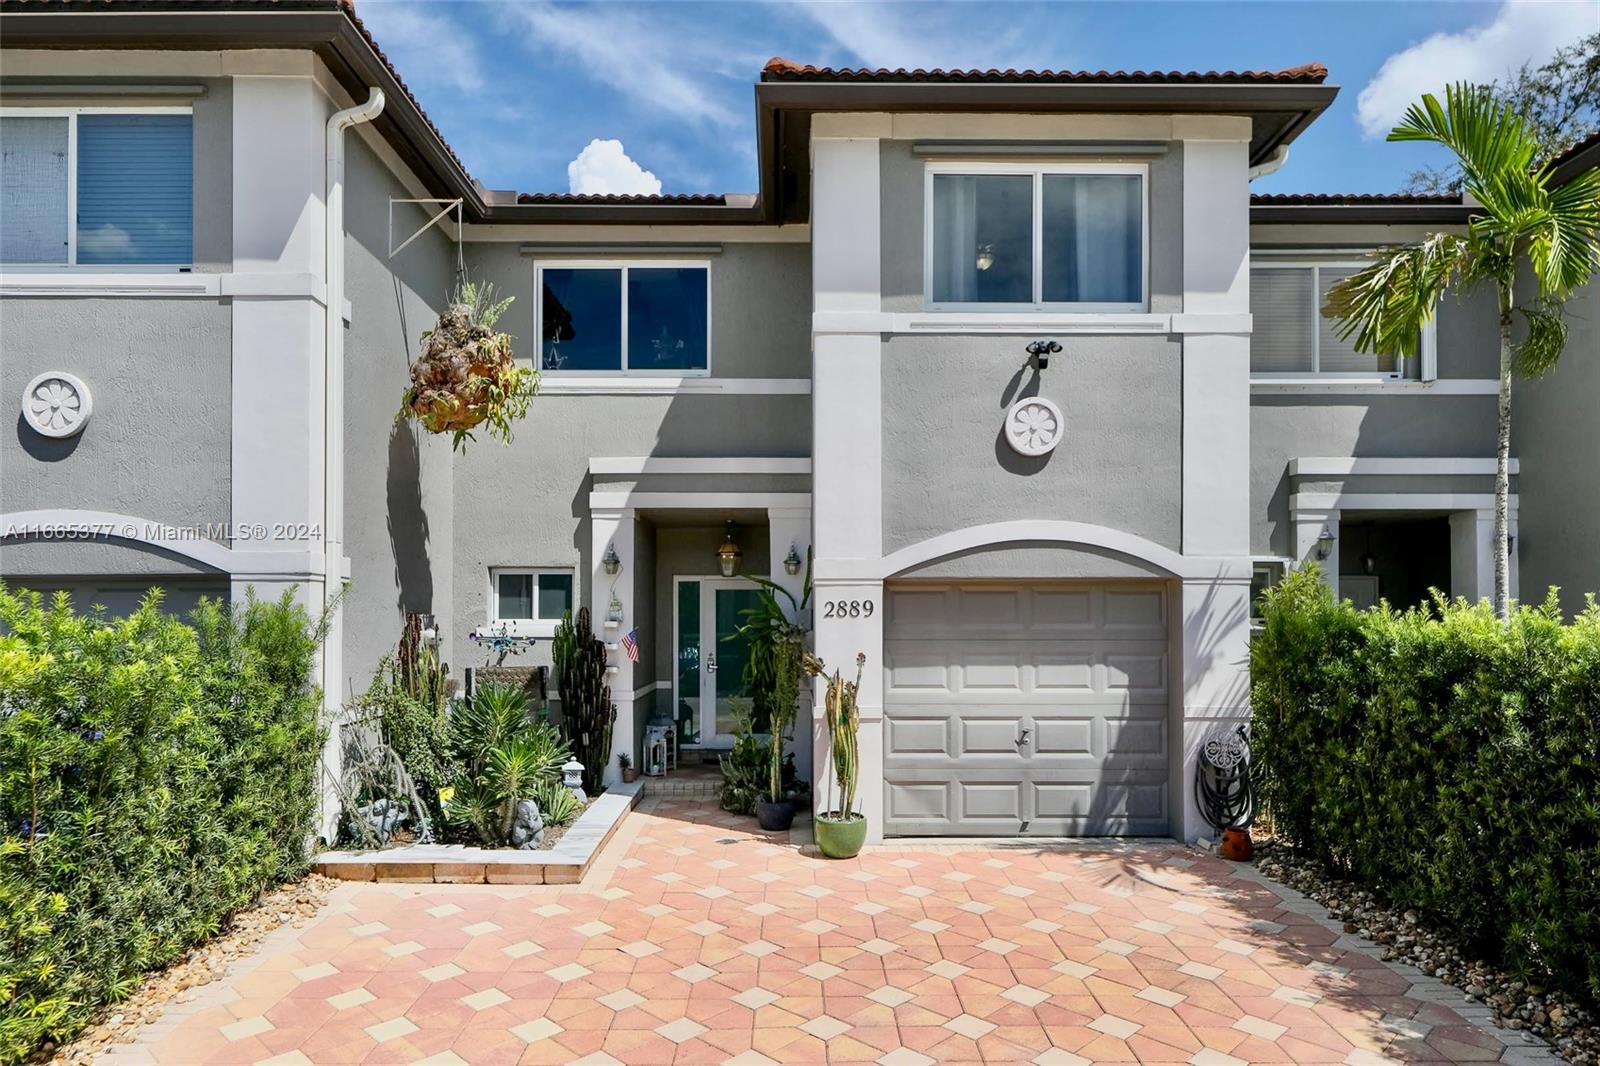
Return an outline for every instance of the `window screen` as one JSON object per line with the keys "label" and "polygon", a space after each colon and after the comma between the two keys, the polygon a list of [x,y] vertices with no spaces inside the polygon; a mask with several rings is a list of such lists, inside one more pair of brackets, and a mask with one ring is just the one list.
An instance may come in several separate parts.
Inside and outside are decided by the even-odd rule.
{"label": "window screen", "polygon": [[69,119],[65,117],[6,117],[0,118],[0,263],[68,263],[68,179]]}
{"label": "window screen", "polygon": [[80,264],[189,264],[192,260],[193,211],[192,206],[193,172],[192,117],[188,115],[116,114],[86,114],[78,117],[77,260]]}
{"label": "window screen", "polygon": [[1314,313],[1313,272],[1308,268],[1297,267],[1280,269],[1253,268],[1250,280],[1250,307],[1253,318],[1253,330],[1250,341],[1251,371],[1257,374],[1292,373],[1308,373],[1313,371],[1312,317]]}

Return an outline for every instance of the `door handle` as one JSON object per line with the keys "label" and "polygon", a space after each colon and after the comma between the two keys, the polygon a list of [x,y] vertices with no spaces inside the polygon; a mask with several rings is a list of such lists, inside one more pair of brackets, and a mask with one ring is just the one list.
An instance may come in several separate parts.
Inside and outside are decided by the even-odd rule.
{"label": "door handle", "polygon": [[713,674],[717,671],[716,657],[714,652],[708,654],[706,659],[705,668],[707,673]]}
{"label": "door handle", "polygon": [[1024,727],[1021,731],[1021,734],[1017,742],[1018,746],[1026,746],[1029,741],[1029,737],[1031,732],[1031,728]]}

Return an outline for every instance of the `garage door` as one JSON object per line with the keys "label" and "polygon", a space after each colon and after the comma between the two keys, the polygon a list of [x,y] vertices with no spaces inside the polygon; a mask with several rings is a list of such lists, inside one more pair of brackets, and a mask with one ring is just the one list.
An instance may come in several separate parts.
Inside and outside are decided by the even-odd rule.
{"label": "garage door", "polygon": [[1160,583],[890,584],[885,595],[885,830],[891,835],[1164,835],[1168,830],[1168,598]]}

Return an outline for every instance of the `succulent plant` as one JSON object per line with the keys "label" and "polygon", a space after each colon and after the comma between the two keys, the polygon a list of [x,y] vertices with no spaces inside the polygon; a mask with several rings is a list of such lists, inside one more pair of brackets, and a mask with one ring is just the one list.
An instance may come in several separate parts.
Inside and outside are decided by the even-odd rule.
{"label": "succulent plant", "polygon": [[569,614],[558,627],[555,639],[558,688],[562,703],[563,730],[576,758],[583,764],[583,786],[586,793],[594,794],[602,788],[604,773],[610,759],[616,710],[607,681],[608,654],[604,642],[593,635],[590,610],[583,606],[574,618]]}

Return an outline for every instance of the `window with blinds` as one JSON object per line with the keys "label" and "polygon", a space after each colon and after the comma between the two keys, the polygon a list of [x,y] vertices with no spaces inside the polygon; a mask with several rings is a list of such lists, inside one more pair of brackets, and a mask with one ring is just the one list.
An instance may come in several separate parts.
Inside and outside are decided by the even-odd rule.
{"label": "window with blinds", "polygon": [[73,109],[14,109],[0,119],[0,262],[23,265],[131,265],[184,267],[193,261],[193,118],[189,113],[120,111],[108,112]]}
{"label": "window with blinds", "polygon": [[1330,289],[1341,280],[1357,272],[1358,266],[1296,263],[1252,267],[1250,302],[1253,324],[1251,343],[1251,374],[1261,377],[1316,375],[1416,380],[1420,375],[1420,359],[1403,360],[1356,351],[1353,340],[1340,340],[1338,322],[1321,315]]}

